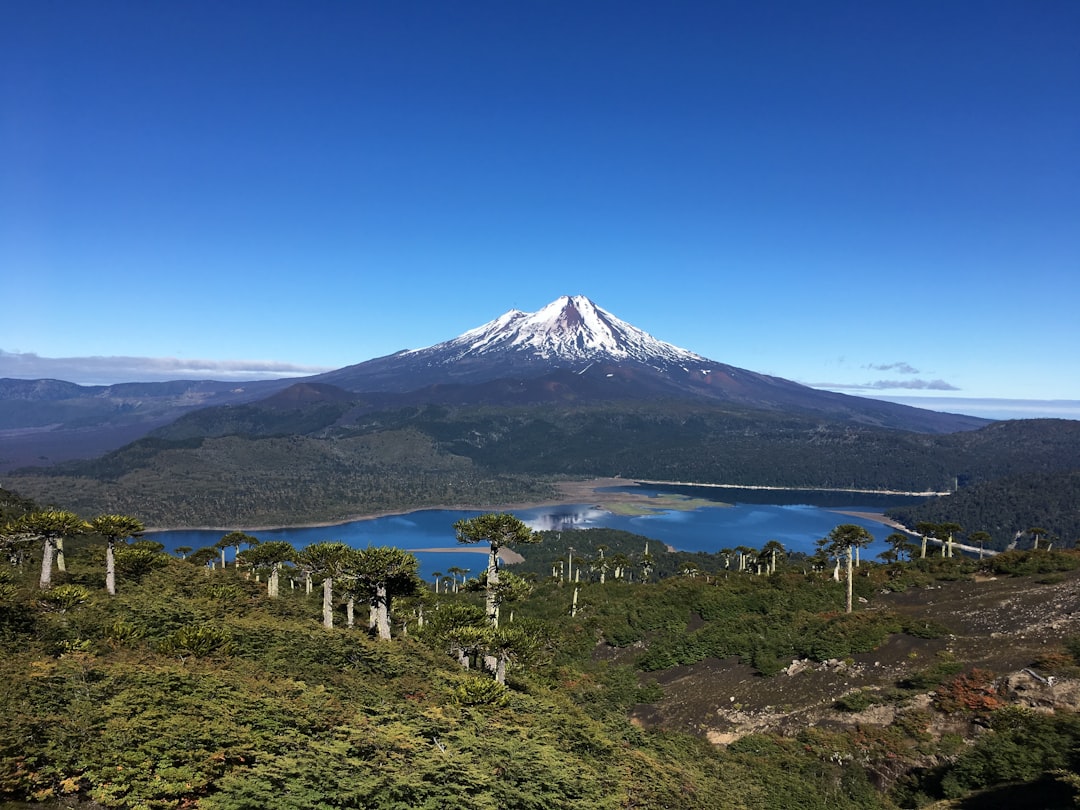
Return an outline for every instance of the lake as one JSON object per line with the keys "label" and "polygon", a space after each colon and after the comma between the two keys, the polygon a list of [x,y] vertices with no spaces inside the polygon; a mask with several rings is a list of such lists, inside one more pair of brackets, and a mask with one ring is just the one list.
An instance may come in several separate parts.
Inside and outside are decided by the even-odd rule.
{"label": "lake", "polygon": [[[867,529],[876,540],[863,554],[868,560],[887,548],[884,539],[894,530],[875,521],[839,513],[845,511],[879,513],[887,508],[919,502],[920,497],[871,495],[811,490],[753,490],[671,486],[622,488],[658,497],[675,493],[718,504],[690,510],[663,510],[647,515],[620,515],[584,503],[515,510],[514,514],[535,530],[561,530],[605,527],[641,534],[679,550],[712,552],[740,545],[759,548],[770,540],[778,540],[790,551],[813,552],[815,542],[841,523],[854,523]],[[284,528],[251,532],[261,540],[285,540],[300,548],[319,541],[341,541],[355,547],[390,545],[418,552],[423,578],[430,580],[433,573],[454,566],[476,573],[485,566],[484,550],[457,550],[452,524],[458,520],[482,514],[479,510],[433,510],[356,521],[329,527]],[[163,543],[169,552],[184,546],[195,548],[213,545],[226,533],[220,530],[181,530],[147,534],[148,538]],[[438,548],[456,549],[447,552],[419,551]]]}

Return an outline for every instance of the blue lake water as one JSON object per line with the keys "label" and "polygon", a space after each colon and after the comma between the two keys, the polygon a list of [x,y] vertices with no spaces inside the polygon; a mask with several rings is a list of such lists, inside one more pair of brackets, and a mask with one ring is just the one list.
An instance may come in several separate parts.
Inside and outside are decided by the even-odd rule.
{"label": "blue lake water", "polygon": [[[631,487],[632,491],[654,495],[673,492],[733,504],[683,511],[671,510],[643,516],[616,515],[591,505],[564,505],[517,510],[513,513],[535,530],[562,530],[600,527],[618,529],[640,534],[679,550],[712,552],[740,545],[759,548],[770,540],[778,540],[790,551],[813,552],[815,542],[841,523],[854,523],[867,529],[876,540],[863,554],[868,560],[887,548],[884,539],[894,530],[875,521],[847,515],[840,512],[880,512],[893,505],[917,502],[919,498],[789,490],[738,490],[689,487],[646,489]],[[456,545],[452,523],[481,514],[478,510],[422,510],[402,515],[361,520],[329,527],[284,528],[251,532],[261,540],[286,540],[298,548],[320,541],[340,541],[356,547],[390,545],[418,552],[423,578],[430,579],[433,573],[454,566],[476,573],[485,566],[484,548],[470,551]],[[220,530],[183,530],[152,533],[147,538],[163,543],[169,552],[184,546],[195,548],[213,545],[226,533]],[[452,548],[446,552],[419,551],[436,548]]]}

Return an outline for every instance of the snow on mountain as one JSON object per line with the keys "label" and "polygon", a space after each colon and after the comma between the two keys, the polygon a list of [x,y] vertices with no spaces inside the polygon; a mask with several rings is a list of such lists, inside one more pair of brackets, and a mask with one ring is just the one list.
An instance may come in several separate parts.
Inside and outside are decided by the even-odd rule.
{"label": "snow on mountain", "polygon": [[597,306],[585,296],[562,296],[534,313],[511,310],[498,318],[446,342],[408,352],[413,355],[436,358],[439,363],[458,362],[464,358],[516,353],[551,362],[635,361],[679,365],[709,363],[703,357],[655,338]]}

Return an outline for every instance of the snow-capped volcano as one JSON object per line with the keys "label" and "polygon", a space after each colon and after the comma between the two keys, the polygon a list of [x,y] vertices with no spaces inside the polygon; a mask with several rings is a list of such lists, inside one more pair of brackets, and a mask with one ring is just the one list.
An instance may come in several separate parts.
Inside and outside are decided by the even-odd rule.
{"label": "snow-capped volcano", "polygon": [[438,357],[441,363],[456,362],[468,357],[514,352],[526,354],[545,361],[588,362],[634,360],[647,363],[699,364],[708,362],[703,357],[655,338],[599,307],[584,296],[562,296],[534,313],[513,310],[452,340],[423,349],[413,350],[410,355]]}
{"label": "snow-capped volcano", "polygon": [[692,401],[776,412],[797,412],[864,423],[937,431],[943,423],[957,430],[978,425],[965,417],[952,417],[898,405],[812,389],[797,383],[717,362],[658,339],[580,296],[562,296],[534,313],[514,310],[449,340],[425,348],[402,351],[306,379],[308,383],[326,384],[363,395],[369,409],[443,404],[500,406],[558,402],[577,405],[626,401]]}

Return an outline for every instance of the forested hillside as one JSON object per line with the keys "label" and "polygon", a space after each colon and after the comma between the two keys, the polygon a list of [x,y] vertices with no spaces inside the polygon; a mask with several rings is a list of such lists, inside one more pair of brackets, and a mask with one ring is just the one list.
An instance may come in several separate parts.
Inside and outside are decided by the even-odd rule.
{"label": "forested hillside", "polygon": [[1013,545],[1027,549],[1035,543],[1028,529],[1039,528],[1043,545],[1053,542],[1057,546],[1075,547],[1080,539],[1080,469],[1067,472],[1013,475],[963,488],[946,497],[934,498],[918,505],[887,510],[887,515],[912,528],[923,522],[937,523],[952,522],[962,527],[958,539],[976,532],[987,532],[990,536],[989,548],[1003,549]]}
{"label": "forested hillside", "polygon": [[68,503],[83,511],[129,511],[156,525],[258,525],[338,520],[361,514],[444,505],[519,503],[551,496],[551,482],[559,478],[603,476],[771,486],[945,491],[1012,476],[1075,470],[1080,453],[1080,421],[1038,420],[994,424],[979,430],[938,436],[847,425],[773,413],[677,403],[623,403],[604,406],[495,408],[427,406],[387,411],[322,395],[304,408],[280,399],[252,405],[207,409],[188,415],[147,438],[93,461],[71,463],[9,476],[7,485],[43,502]]}

